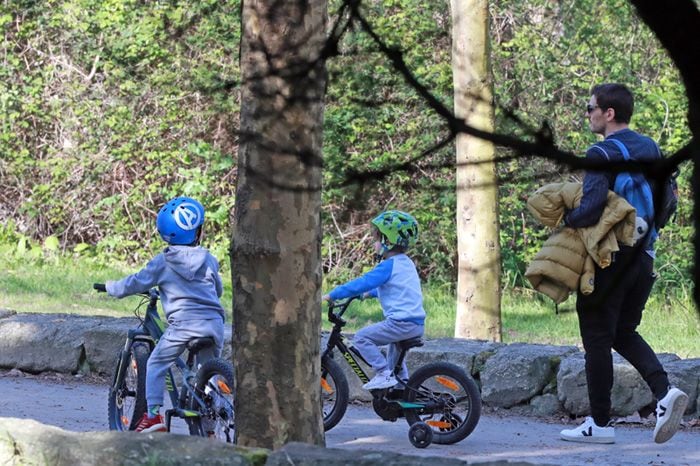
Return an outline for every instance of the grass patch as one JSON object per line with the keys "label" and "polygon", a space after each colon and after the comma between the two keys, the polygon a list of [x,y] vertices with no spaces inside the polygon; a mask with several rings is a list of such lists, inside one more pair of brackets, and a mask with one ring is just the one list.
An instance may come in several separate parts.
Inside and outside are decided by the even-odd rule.
{"label": "grass patch", "polygon": [[[120,278],[137,270],[125,267],[100,265],[88,259],[77,259],[62,257],[38,260],[20,260],[9,254],[0,254],[0,266],[6,272],[0,276],[0,307],[25,312],[71,313],[85,315],[130,316],[139,302],[138,298],[115,299],[93,290],[91,284]],[[502,297],[502,315],[503,341],[507,343],[522,342],[581,346],[574,296],[560,306],[558,315],[552,302],[543,296],[526,289],[507,289]],[[639,331],[656,351],[674,353],[684,358],[700,357],[700,319],[690,296],[680,292],[676,297],[655,289],[647,305]],[[425,285],[424,290],[424,305],[427,311],[426,334],[427,338],[453,337],[456,310],[454,295],[448,288],[436,285]],[[348,325],[344,330],[354,332],[367,325],[382,320],[383,316],[377,299],[353,303],[345,315]],[[232,299],[230,276],[224,274],[224,294],[222,301],[230,323]],[[324,307],[323,327],[330,330]]]}
{"label": "grass patch", "polygon": [[[98,292],[92,288],[93,283],[104,283],[108,280],[117,280],[138,270],[125,267],[100,265],[90,260],[79,260],[62,257],[31,261],[0,257],[0,266],[5,272],[0,278],[0,308],[10,309],[22,312],[65,313],[121,317],[130,316],[141,300],[137,297],[129,297],[117,299]],[[232,300],[230,277],[224,277],[224,295],[222,299],[229,323],[231,318],[231,304]]]}

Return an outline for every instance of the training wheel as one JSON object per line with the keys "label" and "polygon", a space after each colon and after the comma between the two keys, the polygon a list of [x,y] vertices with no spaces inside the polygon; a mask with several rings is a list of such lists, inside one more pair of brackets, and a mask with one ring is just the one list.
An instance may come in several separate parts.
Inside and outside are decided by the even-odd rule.
{"label": "training wheel", "polygon": [[423,422],[419,421],[411,425],[408,432],[409,440],[414,447],[419,448],[425,448],[431,444],[433,435],[433,432],[430,426]]}

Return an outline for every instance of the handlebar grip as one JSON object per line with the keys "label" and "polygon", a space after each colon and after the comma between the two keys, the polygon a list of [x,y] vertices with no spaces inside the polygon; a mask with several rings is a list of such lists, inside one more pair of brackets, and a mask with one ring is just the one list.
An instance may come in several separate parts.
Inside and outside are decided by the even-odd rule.
{"label": "handlebar grip", "polygon": [[106,292],[106,288],[105,284],[98,283],[94,283],[93,286],[93,288],[99,292]]}

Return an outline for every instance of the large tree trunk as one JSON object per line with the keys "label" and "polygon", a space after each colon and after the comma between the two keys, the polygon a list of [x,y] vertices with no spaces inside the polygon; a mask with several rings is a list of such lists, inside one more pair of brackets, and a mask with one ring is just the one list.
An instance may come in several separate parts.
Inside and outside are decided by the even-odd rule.
{"label": "large tree trunk", "polygon": [[[456,140],[457,166],[457,215],[458,261],[457,308],[455,337],[501,341],[500,295],[500,255],[498,221],[498,198],[493,143],[465,134],[458,134]],[[453,48],[452,52],[455,110],[455,116],[465,119],[465,124],[484,131],[493,132],[494,118],[492,103],[492,79],[488,44],[489,20],[487,0],[451,0]]]}
{"label": "large tree trunk", "polygon": [[323,101],[325,86],[325,65],[320,55],[325,39],[327,0],[305,0],[282,2],[270,0],[245,0],[242,12],[241,72],[243,79],[241,109],[241,139],[238,158],[238,182],[231,256],[234,292],[233,307],[234,324],[233,351],[236,376],[235,384],[236,438],[239,445],[277,448],[291,441],[324,444],[320,400],[320,289],[321,285],[320,252],[321,236],[320,213]]}

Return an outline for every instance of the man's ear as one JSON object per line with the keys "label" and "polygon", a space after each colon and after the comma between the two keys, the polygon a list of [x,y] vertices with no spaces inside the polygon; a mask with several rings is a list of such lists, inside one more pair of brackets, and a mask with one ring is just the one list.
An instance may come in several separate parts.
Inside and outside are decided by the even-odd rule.
{"label": "man's ear", "polygon": [[605,110],[606,120],[610,122],[615,121],[615,112],[614,108],[610,107]]}

